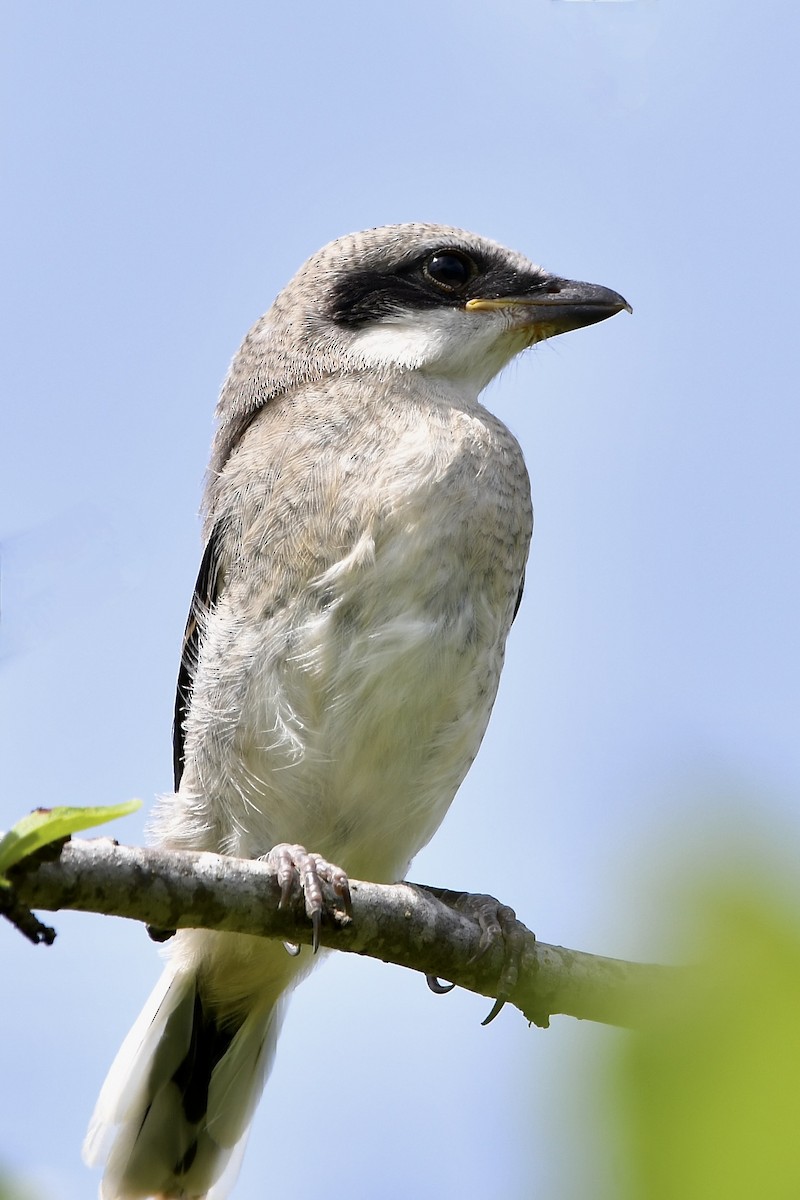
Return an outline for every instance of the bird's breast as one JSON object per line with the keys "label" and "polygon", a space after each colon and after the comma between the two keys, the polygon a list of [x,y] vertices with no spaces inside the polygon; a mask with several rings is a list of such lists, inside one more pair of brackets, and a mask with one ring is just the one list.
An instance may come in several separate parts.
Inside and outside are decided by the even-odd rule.
{"label": "bird's breast", "polygon": [[298,841],[338,862],[353,875],[374,879],[396,879],[438,826],[481,741],[497,689],[506,639],[525,563],[531,527],[529,484],[521,453],[510,432],[477,405],[468,410],[445,405],[410,406],[377,414],[366,429],[339,438],[335,423],[311,454],[308,426],[295,424],[291,443],[271,445],[269,487],[239,495],[239,557],[225,596],[211,619],[199,670],[213,680],[223,705],[226,677],[241,679],[241,663],[247,664],[247,681],[236,697],[237,720],[228,721],[224,756],[218,739],[221,722],[209,714],[206,725],[217,732],[209,757],[226,758],[226,766],[211,771],[220,786],[228,771],[228,806],[236,832],[235,852],[255,856],[279,841]]}

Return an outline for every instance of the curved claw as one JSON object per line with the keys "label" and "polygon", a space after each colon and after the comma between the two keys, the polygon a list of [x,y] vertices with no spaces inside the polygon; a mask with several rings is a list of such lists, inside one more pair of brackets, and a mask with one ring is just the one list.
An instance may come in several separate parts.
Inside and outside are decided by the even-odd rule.
{"label": "curved claw", "polygon": [[338,893],[342,902],[343,909],[347,917],[352,917],[352,904],[351,893],[349,885],[349,881],[345,878]]}
{"label": "curved claw", "polygon": [[441,995],[449,993],[456,987],[456,983],[444,983],[435,976],[431,975],[426,975],[426,981],[429,988],[434,994]]}
{"label": "curved claw", "polygon": [[[323,916],[329,913],[343,924],[352,916],[350,887],[346,873],[326,860],[321,855],[307,852],[303,846],[284,843],[279,843],[264,857],[277,868],[277,879],[280,889],[279,910],[289,906],[298,885],[304,899],[306,914],[312,925],[312,950],[316,954],[319,950]],[[332,887],[344,910],[344,918],[325,902],[321,882],[327,883]],[[285,943],[290,954],[299,953],[299,947],[295,950],[288,948],[293,944]]]}
{"label": "curved claw", "polygon": [[[497,1017],[517,986],[526,936],[534,937],[517,919],[514,910],[488,895],[474,895],[420,885],[412,885],[478,924],[480,935],[477,949],[468,961],[468,965],[476,965],[498,942],[504,949],[504,961],[497,982],[491,986],[497,997],[482,1025],[488,1025]],[[437,995],[450,990],[435,977],[427,976],[428,985]]]}
{"label": "curved claw", "polygon": [[488,1015],[481,1023],[482,1026],[486,1026],[492,1022],[498,1015],[505,1005],[506,1001],[497,997]]}
{"label": "curved claw", "polygon": [[278,879],[280,886],[280,897],[278,906],[279,910],[286,908],[292,896],[293,880],[293,876],[291,870],[286,867],[284,863],[279,862],[279,870]]}
{"label": "curved claw", "polygon": [[295,957],[300,954],[301,948],[299,944],[288,942],[284,942],[283,945],[285,950],[291,957]]}

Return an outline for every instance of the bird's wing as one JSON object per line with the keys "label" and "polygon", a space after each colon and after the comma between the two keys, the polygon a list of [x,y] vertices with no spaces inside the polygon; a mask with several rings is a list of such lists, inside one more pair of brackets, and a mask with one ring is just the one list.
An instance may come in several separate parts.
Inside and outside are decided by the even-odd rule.
{"label": "bird's wing", "polygon": [[211,532],[204,551],[185,628],[176,692],[173,727],[173,758],[175,791],[179,788],[184,766],[185,721],[189,706],[198,662],[201,636],[207,614],[219,599],[223,589],[223,575],[219,550],[220,536],[219,526],[215,526]]}

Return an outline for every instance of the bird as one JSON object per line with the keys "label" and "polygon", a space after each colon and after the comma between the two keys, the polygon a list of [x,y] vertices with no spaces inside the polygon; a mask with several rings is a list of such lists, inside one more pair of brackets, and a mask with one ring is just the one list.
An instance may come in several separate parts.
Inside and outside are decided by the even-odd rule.
{"label": "bird", "polygon": [[[300,878],[312,919],[318,921],[320,888],[326,881],[346,905],[348,878],[396,883],[442,821],[481,744],[498,688],[507,637],[521,599],[533,522],[530,482],[519,442],[480,399],[487,385],[518,353],[547,338],[599,322],[630,307],[615,290],[559,277],[490,239],[442,224],[408,223],[374,228],[337,239],[309,258],[245,337],[222,384],[203,502],[203,554],[183,643],[173,727],[174,794],[160,799],[152,828],[159,846],[267,860],[277,866],[283,887]],[[100,1200],[223,1200],[235,1181],[254,1109],[269,1071],[287,996],[316,961],[311,949],[227,932],[182,929],[169,941],[169,959],[160,981],[119,1052],[100,1094],[83,1150],[89,1165],[105,1164]]]}

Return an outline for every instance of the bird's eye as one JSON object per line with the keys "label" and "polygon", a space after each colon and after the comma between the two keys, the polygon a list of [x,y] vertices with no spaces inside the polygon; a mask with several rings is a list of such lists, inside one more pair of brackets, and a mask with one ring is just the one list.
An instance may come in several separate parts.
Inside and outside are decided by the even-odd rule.
{"label": "bird's eye", "polygon": [[474,264],[469,257],[462,253],[450,250],[444,250],[435,253],[425,260],[423,267],[424,274],[441,289],[450,292],[456,292],[465,286],[472,277],[476,269]]}

